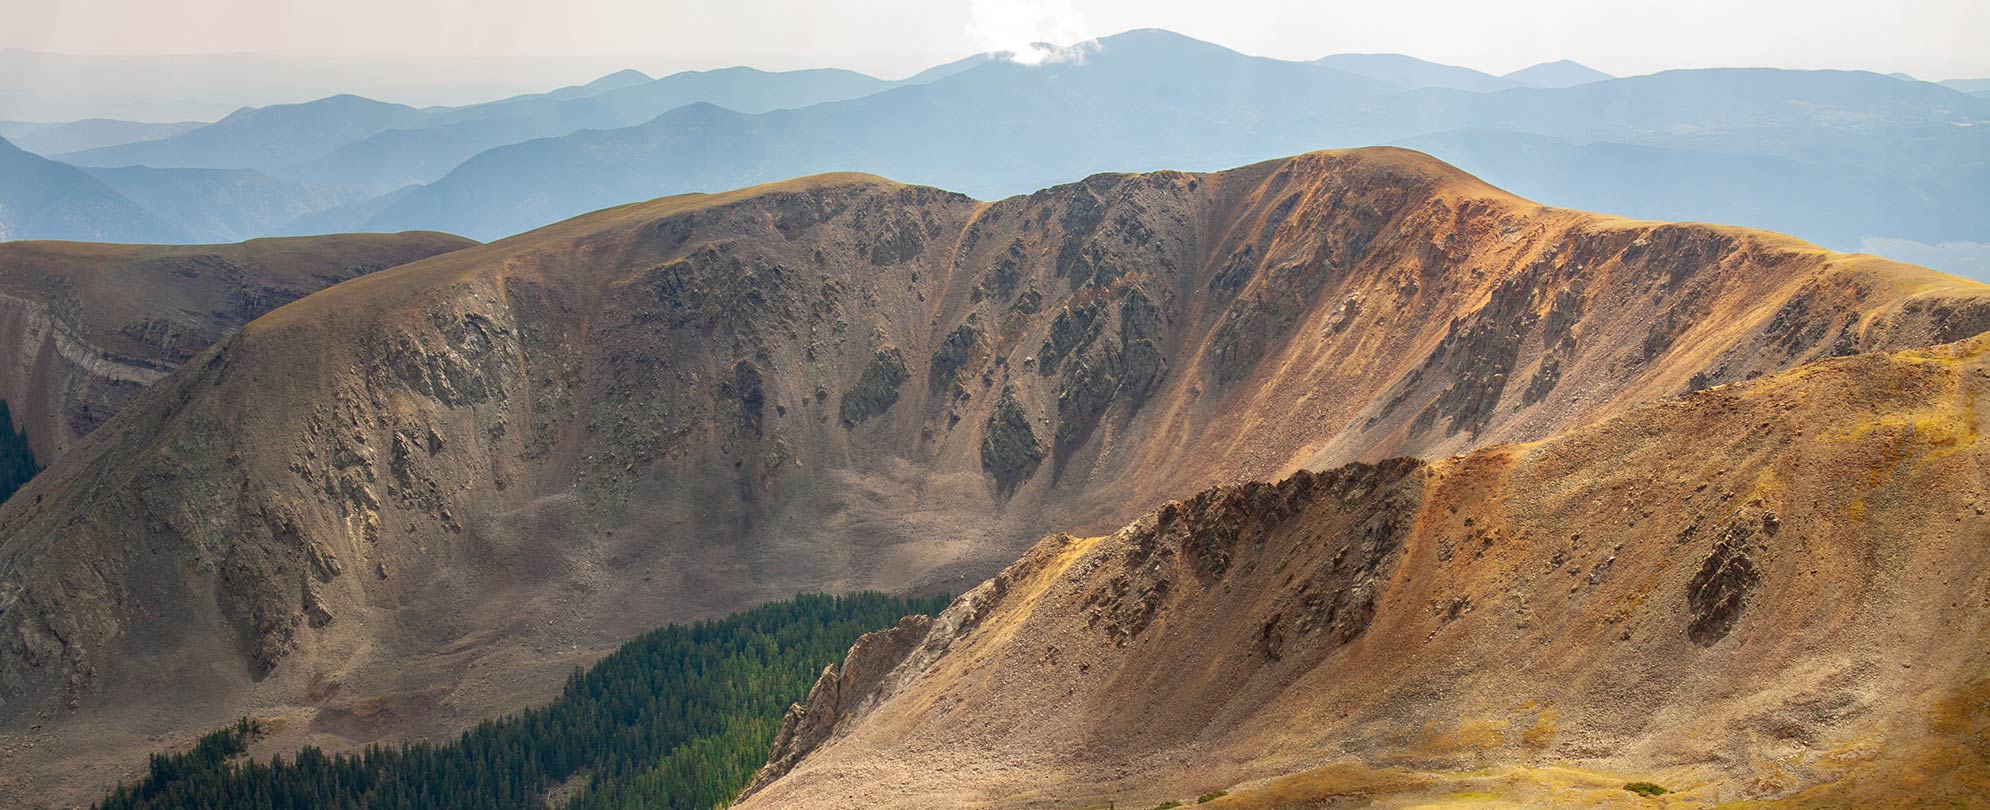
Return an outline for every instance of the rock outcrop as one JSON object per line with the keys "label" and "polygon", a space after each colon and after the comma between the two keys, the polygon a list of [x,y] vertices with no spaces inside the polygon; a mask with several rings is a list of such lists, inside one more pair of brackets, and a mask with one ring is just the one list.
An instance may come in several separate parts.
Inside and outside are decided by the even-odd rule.
{"label": "rock outcrop", "polygon": [[1640,409],[1541,442],[1496,446],[1428,464],[1403,460],[1217,488],[1166,506],[1103,538],[1051,537],[944,613],[901,664],[791,716],[775,761],[741,808],[1144,806],[1227,792],[1212,808],[1414,806],[1451,800],[1536,806],[1639,806],[1626,782],[1654,781],[1688,804],[1745,801],[1787,807],[1962,806],[1981,801],[1990,766],[1984,747],[1990,667],[1989,444],[1980,433],[1990,396],[1990,335],[1930,349],[1832,359]]}

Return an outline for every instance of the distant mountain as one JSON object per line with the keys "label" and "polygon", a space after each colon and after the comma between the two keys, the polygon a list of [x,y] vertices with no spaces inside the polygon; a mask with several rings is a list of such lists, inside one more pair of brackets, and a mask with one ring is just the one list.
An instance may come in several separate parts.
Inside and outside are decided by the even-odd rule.
{"label": "distant mountain", "polygon": [[564,135],[588,128],[612,128],[621,126],[605,119],[591,120],[555,117],[524,116],[469,120],[447,125],[408,129],[391,129],[339,147],[312,160],[272,170],[276,174],[301,181],[339,186],[369,195],[439,179],[466,160],[486,150],[543,137]]}
{"label": "distant mountain", "polygon": [[749,114],[859,97],[889,88],[928,81],[975,62],[965,59],[895,83],[846,70],[824,69],[771,72],[744,67],[682,72],[654,80],[635,70],[620,71],[584,85],[468,106],[419,109],[344,94],[306,103],[241,110],[213,124],[172,132],[152,140],[65,151],[60,160],[97,167],[140,165],[162,168],[256,169],[276,177],[372,195],[439,178],[466,159],[488,149],[542,137],[565,135],[588,129],[614,129],[638,125],[679,106],[704,101]]}
{"label": "distant mountain", "polygon": [[[708,102],[740,112],[756,113],[865,96],[900,84],[843,69],[817,69],[771,72],[748,67],[734,67],[711,70],[680,72],[644,83],[619,88],[588,97],[593,104],[561,106],[555,111],[569,115],[597,104],[604,119],[626,126],[647,121],[666,111],[689,103]],[[458,114],[482,117],[494,110],[516,115],[515,104],[473,108]]]}
{"label": "distant mountain", "polygon": [[410,185],[384,194],[301,216],[269,231],[271,236],[308,236],[363,232],[368,222],[393,203],[418,189],[420,185]]}
{"label": "distant mountain", "polygon": [[581,85],[565,87],[544,93],[516,96],[493,103],[498,104],[511,103],[533,98],[563,99],[580,98],[598,95],[610,91],[652,82],[654,78],[638,70],[632,69],[623,69]]}
{"label": "distant mountain", "polygon": [[1080,62],[1028,66],[989,60],[928,84],[900,87],[857,99],[751,116],[705,104],[683,107],[637,127],[526,142],[481,153],[436,182],[405,195],[365,225],[370,231],[406,222],[450,223],[449,232],[498,237],[606,206],[677,192],[717,190],[829,170],[867,171],[993,198],[1111,168],[1140,169],[1173,165],[1199,170],[1302,150],[1319,142],[1276,125],[1292,109],[1335,109],[1394,89],[1387,83],[1317,64],[1254,57],[1164,31],[1140,30],[1106,38]]}
{"label": "distant mountain", "polygon": [[86,150],[59,156],[63,161],[85,166],[147,165],[157,168],[242,168],[271,169],[313,159],[339,146],[388,129],[420,125],[429,115],[410,106],[381,102],[350,95],[340,95],[305,103],[243,109],[209,125],[157,140]]}
{"label": "distant mountain", "polygon": [[301,217],[359,201],[363,196],[349,191],[278,179],[250,169],[159,169],[139,166],[85,170],[92,176],[185,232],[190,240],[202,242],[232,242],[270,234]]}
{"label": "distant mountain", "polygon": [[630,84],[634,71],[613,75],[588,86],[604,85],[607,89],[588,95],[552,93],[463,108],[432,110],[419,128],[394,128],[342,146],[314,160],[277,171],[281,176],[375,193],[436,180],[472,156],[489,149],[543,137],[560,136],[588,129],[617,129],[641,124],[677,107],[704,101],[740,112],[755,113],[863,96],[919,79],[893,83],[845,70],[760,71],[749,67],[677,73],[655,80]]}
{"label": "distant mountain", "polygon": [[[1398,143],[1458,165],[1471,165],[1479,176],[1529,198],[1585,210],[1605,210],[1636,218],[1726,223],[1745,222],[1754,227],[1801,234],[1839,250],[1859,250],[1863,233],[1884,233],[1939,242],[1940,235],[1981,230],[1983,211],[1990,210],[1990,176],[1979,170],[1945,180],[1906,184],[1890,172],[1847,165],[1818,164],[1781,156],[1605,142],[1580,142],[1538,134],[1477,130],[1439,133],[1402,139]],[[1927,206],[1930,197],[1951,201],[1949,205]]]}
{"label": "distant mountain", "polygon": [[[272,231],[437,228],[492,239],[606,206],[677,192],[715,190],[822,171],[857,169],[994,198],[1099,172],[1168,166],[1207,169],[1325,147],[1418,142],[1550,203],[1773,227],[1844,250],[1880,237],[1931,243],[1990,241],[1990,217],[1982,216],[1990,159],[1990,103],[1967,81],[1937,85],[1854,71],[1682,70],[1616,80],[1570,61],[1547,63],[1501,77],[1398,55],[1339,55],[1305,63],[1254,57],[1164,31],[1142,30],[1104,38],[1079,61],[1028,67],[980,54],[892,82],[842,70],[769,72],[740,67],[653,78],[628,70],[579,86],[467,106],[417,110],[348,96],[237,113],[220,122],[158,140],[84,151],[75,156],[91,165],[252,166],[277,179],[376,197],[306,214]],[[227,211],[166,217],[179,222],[239,220]],[[1640,166],[1611,160],[1636,154],[1657,162]]]}
{"label": "distant mountain", "polygon": [[1506,74],[1502,78],[1527,86],[1547,88],[1563,88],[1616,78],[1611,75],[1565,59],[1536,65]]}
{"label": "distant mountain", "polygon": [[187,232],[165,221],[78,168],[35,155],[0,138],[0,240],[44,239],[127,242],[173,242],[189,240]]}
{"label": "distant mountain", "polygon": [[1497,77],[1472,69],[1430,62],[1399,54],[1339,54],[1317,60],[1320,64],[1393,84],[1405,89],[1437,87],[1480,92],[1490,92],[1524,85],[1510,77]]}
{"label": "distant mountain", "polygon": [[163,138],[203,126],[201,122],[156,123],[103,119],[87,119],[73,122],[48,124],[36,123],[0,122],[0,137],[6,137],[21,149],[43,155],[52,155]]}
{"label": "distant mountain", "polygon": [[1953,79],[1938,83],[1943,86],[1979,97],[1990,96],[1990,79]]}
{"label": "distant mountain", "polygon": [[1946,88],[1860,72],[1735,69],[1677,71],[1556,88],[1519,87],[1488,93],[1432,86],[1413,90],[1327,65],[1257,58],[1164,32],[1139,31],[1106,38],[1081,62],[1028,67],[1001,61],[983,62],[921,86],[897,88],[852,100],[752,116],[714,107],[684,107],[636,127],[524,142],[478,154],[432,184],[406,193],[362,225],[369,230],[431,228],[491,239],[606,206],[672,193],[717,190],[811,172],[854,169],[994,198],[1100,171],[1175,166],[1200,170],[1325,146],[1401,143],[1423,145],[1548,203],[1777,228],[1842,250],[1870,236],[1894,236],[1925,242],[1990,241],[1990,126],[1990,103]]}

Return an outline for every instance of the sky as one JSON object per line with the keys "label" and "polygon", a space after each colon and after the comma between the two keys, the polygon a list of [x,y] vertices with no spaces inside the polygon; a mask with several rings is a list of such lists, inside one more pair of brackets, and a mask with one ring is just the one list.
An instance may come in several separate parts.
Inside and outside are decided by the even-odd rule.
{"label": "sky", "polygon": [[1392,52],[1499,73],[1565,57],[1620,76],[1680,67],[1756,66],[1897,71],[1932,80],[1990,76],[1990,2],[1979,0],[1675,0],[1659,3],[1606,0],[1198,0],[354,0],[0,0],[0,48],[95,57],[0,54],[0,118],[16,117],[38,104],[47,109],[154,105],[153,121],[176,111],[233,109],[333,87],[415,104],[454,103],[578,82],[627,66],[653,73],[741,64],[777,69],[837,65],[896,79],[937,63],[991,49],[1025,50],[1035,40],[1067,43],[1135,28],[1161,27],[1257,55],[1304,60],[1345,52]]}

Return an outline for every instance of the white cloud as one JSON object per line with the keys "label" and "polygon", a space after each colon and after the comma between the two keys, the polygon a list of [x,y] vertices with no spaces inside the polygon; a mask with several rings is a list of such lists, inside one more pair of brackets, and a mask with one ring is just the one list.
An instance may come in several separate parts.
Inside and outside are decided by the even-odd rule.
{"label": "white cloud", "polygon": [[1078,61],[1083,57],[1082,45],[1094,39],[1082,15],[1070,0],[970,0],[971,25],[970,33],[984,51],[1001,54],[1017,63],[1033,65],[1049,62]]}

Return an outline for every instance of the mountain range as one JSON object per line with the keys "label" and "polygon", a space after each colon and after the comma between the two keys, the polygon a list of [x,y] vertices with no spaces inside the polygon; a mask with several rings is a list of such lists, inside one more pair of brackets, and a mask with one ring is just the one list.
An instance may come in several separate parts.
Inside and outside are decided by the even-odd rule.
{"label": "mountain range", "polygon": [[86,119],[63,123],[0,122],[0,136],[8,139],[24,150],[43,155],[52,155],[163,138],[203,126],[201,122],[153,123],[107,119]]}
{"label": "mountain range", "polygon": [[[1011,798],[1047,802],[1225,789],[1349,757],[1382,768],[1546,764],[1750,784],[1751,797],[1829,784],[1828,760],[1770,776],[1756,765],[1798,739],[1820,748],[1889,732],[1980,667],[1971,643],[1930,628],[1977,627],[1973,567],[1956,557],[1972,521],[1976,344],[1915,351],[1990,330],[1990,286],[1744,228],[1631,220],[1541,206],[1406,149],[1322,151],[1211,173],[1106,174],[992,202],[866,175],[838,174],[618,206],[481,246],[410,235],[447,253],[354,277],[256,317],[149,386],[0,506],[0,729],[0,790],[73,802],[140,775],[147,755],[249,714],[268,721],[267,751],[437,737],[552,699],[572,672],[640,633],[814,590],[966,591],[933,628],[871,639],[792,713],[753,803],[841,806],[852,789],[886,805]],[[987,746],[952,779],[880,764],[940,745],[906,713],[941,721],[972,717],[942,742]],[[1695,667],[1649,678],[1651,699],[1627,702],[1612,678],[1677,659]],[[1705,704],[1708,731],[1640,732],[1636,722]],[[1854,631],[1873,642],[1840,666],[1813,642]],[[1554,671],[1523,698],[1507,678],[1515,660]],[[1124,703],[1053,722],[1060,694],[1082,707],[1111,694]],[[1320,72],[1316,93],[1356,92],[1370,80]],[[1822,522],[1824,513],[1862,516],[1875,531],[1851,534]],[[1320,719],[1278,739],[1255,731],[1294,715]],[[1394,689],[1355,716],[1341,696]],[[1435,635],[1448,620],[1513,632]],[[1109,721],[1167,716],[1167,728]],[[1924,495],[1956,509],[1910,509]]]}
{"label": "mountain range", "polygon": [[[1253,57],[1162,31],[1142,30],[1106,37],[1047,65],[1027,66],[987,56],[952,62],[895,83],[836,69],[770,73],[740,68],[650,77],[625,71],[584,86],[462,107],[418,109],[346,96],[239,112],[211,125],[141,141],[55,155],[81,167],[244,168],[315,190],[283,206],[210,199],[219,208],[262,210],[316,208],[258,232],[203,230],[180,238],[209,240],[277,233],[434,229],[492,240],[606,206],[688,191],[715,191],[825,171],[866,171],[994,199],[1104,171],[1158,168],[1213,169],[1322,147],[1397,144],[1424,149],[1544,202],[1656,219],[1725,222],[1779,230],[1840,250],[1901,239],[1925,244],[1990,242],[1985,226],[1989,104],[1966,82],[1935,84],[1858,72],[1711,68],[1616,79],[1565,61],[1500,76],[1393,55],[1338,55],[1304,63]],[[236,214],[187,211],[166,218],[175,223],[252,220]]]}
{"label": "mountain range", "polygon": [[[1990,107],[1948,89],[1867,74],[1754,70],[1679,71],[1552,90],[1521,88],[1486,94],[1439,87],[1410,90],[1320,64],[1258,59],[1159,32],[1136,32],[1104,40],[1083,62],[1034,66],[992,62],[934,83],[846,101],[753,116],[700,106],[680,109],[636,128],[582,133],[491,150],[386,207],[358,227],[380,230],[418,226],[489,237],[662,190],[724,188],[829,168],[865,170],[994,198],[1106,168],[1213,167],[1321,146],[1376,143],[1443,144],[1440,154],[1506,182],[1522,177],[1531,197],[1645,217],[1761,224],[1840,248],[1855,247],[1863,235],[1884,234],[1926,242],[1982,240],[1987,147],[1980,126]],[[1646,163],[1613,164],[1606,157],[1628,151],[1662,155],[1669,193],[1644,194]],[[537,180],[562,177],[555,188]]]}

